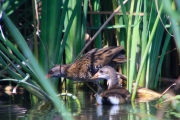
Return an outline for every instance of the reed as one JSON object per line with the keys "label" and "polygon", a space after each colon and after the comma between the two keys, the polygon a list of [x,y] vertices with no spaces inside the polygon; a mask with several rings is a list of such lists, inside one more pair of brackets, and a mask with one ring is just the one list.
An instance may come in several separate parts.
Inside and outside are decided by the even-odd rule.
{"label": "reed", "polygon": [[[37,79],[35,79],[39,84],[53,99],[51,102],[53,102],[53,103],[56,107],[60,113],[64,113],[62,112],[67,110],[66,109],[63,105],[62,101],[57,97],[57,92],[56,94],[52,87],[50,83],[48,82],[50,81],[44,80],[45,78],[45,74],[44,74],[42,69],[39,66],[28,46],[23,37],[11,21],[6,15],[5,13],[3,17],[3,18],[3,22],[4,21],[6,26],[14,39],[20,46],[20,48],[23,52],[23,53],[27,59],[28,58],[31,61],[30,68],[32,68],[31,71],[32,69],[34,73],[37,77]],[[73,119],[69,116],[68,115],[66,119]]]}
{"label": "reed", "polygon": [[[175,1],[172,1],[172,2],[169,0],[166,1],[164,1],[164,5],[166,9],[163,10],[170,15],[170,20],[172,24],[173,33],[175,38],[176,45],[177,47],[179,61],[180,59],[180,53],[179,55],[180,51],[180,40],[179,42],[180,37],[179,32],[180,30],[178,25],[176,25],[178,21],[179,23],[180,19],[178,10],[180,9],[179,2],[178,0],[176,5]],[[169,8],[166,8],[167,7]]]}
{"label": "reed", "polygon": [[[102,1],[98,0],[83,0],[75,1],[71,0],[59,1],[50,1],[46,0],[38,1],[33,1],[31,6],[21,13],[20,17],[32,18],[26,22],[22,21],[23,25],[17,27],[11,22],[14,21],[17,25],[20,23],[18,18],[13,18],[13,10],[15,10],[21,5],[30,3],[23,0],[17,4],[12,5],[7,2],[4,3],[3,7],[5,10],[5,14],[3,14],[3,21],[5,24],[6,28],[11,34],[6,33],[5,35],[1,31],[0,40],[1,40],[0,47],[0,60],[3,70],[1,74],[6,70],[14,79],[23,79],[26,75],[27,72],[32,78],[27,81],[38,87],[52,96],[55,100],[54,104],[60,107],[56,102],[57,98],[55,97],[56,93],[53,89],[57,88],[59,79],[55,79],[50,81],[44,82],[44,72],[47,72],[49,68],[53,66],[53,64],[70,63],[74,61],[76,57],[85,46],[84,36],[88,30],[90,36],[93,36],[97,30],[102,28],[101,25],[108,21],[110,14],[114,14],[112,11],[121,5],[121,9],[110,21],[103,29],[103,30],[96,38],[94,42],[94,46],[100,48],[106,45],[122,45],[126,50],[127,64],[123,65],[122,70],[123,74],[127,75],[128,78],[127,85],[128,90],[132,93],[132,100],[134,100],[136,96],[137,87],[140,86],[155,89],[158,85],[158,78],[162,70],[162,65],[167,47],[171,37],[168,34],[173,32],[175,39],[178,53],[180,53],[180,45],[179,41],[180,37],[179,32],[179,26],[176,25],[180,20],[178,11],[179,7],[177,3],[176,7],[174,2],[166,1],[157,1],[137,0],[139,1],[130,0],[125,4],[123,4],[123,0]],[[34,47],[31,52],[25,39],[30,37],[33,41]],[[170,20],[172,24],[169,29],[165,26],[169,23],[166,15],[164,11],[170,15]],[[75,86],[71,81],[67,80],[67,86],[70,88]],[[26,30],[24,30],[27,26],[33,24],[33,27]],[[132,86],[133,82],[136,82],[136,85],[132,92]],[[21,69],[17,68],[15,64],[21,65]],[[14,71],[9,67],[11,64],[16,71]],[[26,34],[28,30],[31,31],[31,35]],[[30,15],[25,15],[32,9]],[[161,56],[159,61],[158,57],[160,54]],[[25,61],[25,65],[21,63]],[[52,84],[53,88],[49,85]],[[12,21],[10,18],[11,15]]]}

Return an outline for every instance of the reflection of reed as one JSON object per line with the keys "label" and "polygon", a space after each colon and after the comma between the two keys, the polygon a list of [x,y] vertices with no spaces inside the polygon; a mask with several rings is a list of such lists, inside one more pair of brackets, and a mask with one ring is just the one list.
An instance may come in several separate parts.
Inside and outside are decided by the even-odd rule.
{"label": "reflection of reed", "polygon": [[16,114],[22,114],[26,113],[27,109],[19,106],[20,105],[1,105],[0,108],[0,113],[4,113],[7,114],[5,113],[9,114],[7,113]]}
{"label": "reflection of reed", "polygon": [[7,119],[8,120],[12,119],[13,120],[17,119],[19,117],[23,117],[27,111],[27,109],[22,107],[18,105],[2,105],[1,103],[0,108],[0,113],[1,119],[6,120]]}
{"label": "reflection of reed", "polygon": [[[78,91],[76,95],[79,100],[82,101],[78,104],[81,104],[81,109],[79,113],[78,112],[77,108],[78,106],[75,100],[70,97],[68,97],[66,102],[65,103],[66,107],[67,106],[70,113],[64,112],[60,115],[54,107],[50,102],[43,101],[39,101],[39,102],[33,105],[31,105],[30,109],[27,109],[19,105],[4,105],[5,103],[0,102],[0,114],[1,118],[7,118],[7,116],[12,119],[27,119],[34,120],[38,119],[57,120],[61,120],[63,115],[64,116],[72,116],[76,120],[86,120],[84,119],[91,120],[99,119],[108,120],[108,119],[115,120],[120,119],[125,120],[129,120],[130,116],[133,119],[163,119],[165,118],[164,113],[164,111],[159,110],[158,112],[154,105],[155,105],[155,101],[147,102],[133,102],[130,104],[110,105],[102,105],[104,106],[99,105],[95,106],[95,98],[91,96],[95,95],[91,92]],[[24,95],[20,98],[19,96],[17,99],[17,95],[13,95],[15,100],[17,101],[18,99],[18,103],[29,104],[29,102],[27,102],[27,99],[24,99]],[[5,98],[7,98],[7,102],[8,102],[9,96]],[[16,102],[9,101],[11,102],[11,104]],[[24,101],[19,101],[23,99]],[[1,102],[3,100],[1,99],[0,99]],[[165,110],[164,107],[163,110]]]}
{"label": "reflection of reed", "polygon": [[[13,86],[1,86],[0,84],[0,96],[4,95],[5,92],[7,95],[12,95],[13,93],[12,92],[15,87]],[[17,90],[15,94],[23,94],[24,92],[24,88],[20,87],[17,87]]]}
{"label": "reflection of reed", "polygon": [[[62,117],[58,112],[51,102],[43,101],[44,100],[40,101],[32,106],[31,109],[28,110],[26,115],[25,118],[29,120],[29,119],[34,120],[42,119],[49,120],[62,120]],[[62,113],[62,115],[64,114],[66,113]]]}
{"label": "reflection of reed", "polygon": [[162,93],[166,93],[162,95],[164,96],[160,96],[162,97],[158,100],[156,105],[155,106],[158,110],[156,114],[156,117],[161,120],[165,117],[163,116],[169,116],[171,119],[173,115],[174,119],[177,118],[179,118],[180,114],[179,113],[180,111],[179,106],[180,100],[179,102],[180,96],[178,95],[176,95],[174,89],[175,91],[177,86],[176,85],[173,89],[169,89]]}
{"label": "reflection of reed", "polygon": [[[96,112],[98,117],[103,117],[105,116],[109,119],[114,120],[118,119],[122,119],[122,115],[123,117],[123,119],[125,119],[124,116],[128,116],[128,113],[126,107],[127,106],[129,105],[124,106],[126,105],[97,105]],[[126,118],[127,120],[127,117]]]}
{"label": "reflection of reed", "polygon": [[[12,91],[14,87],[15,89],[15,86],[9,86],[11,85],[5,86],[0,85],[0,91],[5,91],[3,90],[8,91]],[[20,87],[18,87],[17,90],[20,91],[24,90],[24,88]]]}
{"label": "reflection of reed", "polygon": [[154,113],[156,113],[156,109],[153,104],[155,103],[153,102],[145,102],[143,103],[136,103],[128,104],[112,105],[98,105],[96,108],[96,112],[98,119],[102,118],[105,119],[118,120],[116,119],[128,120],[130,116],[132,120],[137,119],[154,119],[156,118]]}

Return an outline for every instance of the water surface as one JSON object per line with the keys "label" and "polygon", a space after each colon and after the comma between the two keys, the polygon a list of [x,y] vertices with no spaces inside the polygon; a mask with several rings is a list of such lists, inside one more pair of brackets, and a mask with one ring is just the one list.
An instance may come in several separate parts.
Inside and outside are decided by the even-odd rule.
{"label": "water surface", "polygon": [[[65,102],[65,106],[66,106],[69,112],[69,113],[64,112],[60,116],[59,114],[54,107],[50,102],[40,101],[38,103],[34,104],[30,102],[30,100],[29,96],[27,92],[21,93],[23,94],[11,95],[6,94],[8,93],[2,92],[0,94],[0,120],[30,120],[28,119],[35,120],[61,120],[62,116],[66,116],[68,115],[72,116],[75,120],[93,120],[97,119],[102,120],[142,120],[140,119],[147,120],[157,120],[156,115],[158,110],[155,108],[156,101],[144,102],[136,102],[128,104],[114,105],[97,105],[94,97],[94,93],[90,91],[79,90],[75,93],[79,101],[73,99],[68,97],[64,97],[62,98]],[[169,119],[169,117],[164,114],[163,115],[163,119]]]}

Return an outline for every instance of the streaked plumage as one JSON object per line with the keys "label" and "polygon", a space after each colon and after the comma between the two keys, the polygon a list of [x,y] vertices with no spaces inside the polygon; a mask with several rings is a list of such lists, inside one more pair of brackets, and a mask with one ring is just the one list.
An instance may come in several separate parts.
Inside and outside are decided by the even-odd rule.
{"label": "streaked plumage", "polygon": [[117,64],[123,63],[126,62],[126,57],[124,56],[125,52],[125,51],[122,46],[110,46],[112,47],[107,47],[99,49],[96,48],[83,55],[83,56],[74,62],[70,64],[62,65],[56,65],[52,67],[49,71],[47,75],[48,79],[50,77],[63,77],[68,78],[72,80],[78,81],[82,81],[93,82],[89,80],[91,79],[91,78],[99,69],[100,68],[106,65],[114,66]]}

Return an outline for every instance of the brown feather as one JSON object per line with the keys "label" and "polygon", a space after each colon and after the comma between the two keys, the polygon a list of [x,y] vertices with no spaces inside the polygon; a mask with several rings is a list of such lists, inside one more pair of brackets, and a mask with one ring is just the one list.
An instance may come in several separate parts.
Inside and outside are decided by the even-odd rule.
{"label": "brown feather", "polygon": [[104,97],[116,97],[120,99],[121,103],[128,102],[130,101],[130,98],[131,96],[128,90],[122,87],[118,86],[115,86],[103,92],[101,96]]}
{"label": "brown feather", "polygon": [[[124,56],[125,52],[124,48],[121,46],[110,46],[112,47],[107,47],[99,49],[95,48],[96,49],[93,49],[74,62],[70,64],[65,65],[61,65],[61,71],[57,68],[59,70],[54,70],[56,75],[51,74],[54,68],[52,67],[48,74],[50,77],[64,77],[69,78],[72,80],[76,80],[81,81],[83,80],[88,81],[98,70],[100,68],[106,65],[109,65],[114,67],[117,64],[126,62],[126,57]],[[61,76],[61,72],[65,73]],[[57,67],[58,67],[58,65],[54,66]],[[50,73],[51,75],[49,75]]]}

